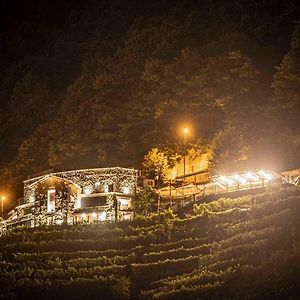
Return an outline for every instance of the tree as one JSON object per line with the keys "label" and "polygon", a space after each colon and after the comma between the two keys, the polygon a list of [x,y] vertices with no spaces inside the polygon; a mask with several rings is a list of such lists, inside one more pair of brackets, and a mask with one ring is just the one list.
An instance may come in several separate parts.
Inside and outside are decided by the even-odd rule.
{"label": "tree", "polygon": [[214,167],[218,172],[227,172],[235,170],[242,166],[242,163],[246,161],[249,157],[250,146],[247,144],[243,135],[238,129],[232,126],[228,126],[221,131],[217,133],[212,142],[213,155]]}
{"label": "tree", "polygon": [[273,134],[275,141],[271,143],[277,144],[275,149],[281,159],[287,167],[285,168],[294,168],[298,166],[299,162],[298,155],[294,155],[300,151],[300,128],[299,124],[300,106],[300,25],[296,26],[292,36],[291,49],[284,57],[275,74],[272,86],[274,91],[274,101]]}
{"label": "tree", "polygon": [[[134,1],[130,4],[126,1],[89,1],[84,4],[65,5],[59,12],[59,27],[55,26],[52,19],[41,23],[46,10],[55,11],[58,4],[47,4],[45,8],[35,7],[40,13],[31,12],[35,18],[23,19],[26,14],[5,19],[0,28],[3,38],[0,49],[4,56],[0,63],[3,67],[0,72],[0,119],[1,147],[0,164],[14,180],[20,180],[19,166],[30,166],[28,173],[46,168],[69,169],[112,166],[139,167],[143,158],[151,148],[175,144],[178,140],[177,127],[182,122],[189,119],[195,126],[195,134],[208,142],[229,126],[234,127],[247,145],[252,144],[254,149],[261,135],[261,145],[265,138],[277,134],[284,123],[285,132],[290,132],[293,137],[297,135],[298,97],[298,38],[294,37],[292,50],[286,57],[274,79],[276,102],[283,104],[275,113],[269,106],[270,79],[275,63],[284,53],[293,22],[297,16],[298,3],[294,0],[284,3],[277,1],[200,1]],[[42,139],[43,149],[34,149],[38,144],[37,137],[40,126],[46,128]],[[164,162],[154,172],[153,176],[163,177]],[[169,166],[175,160],[170,159],[165,149],[160,149],[167,157]],[[274,123],[281,124],[275,130]],[[284,100],[286,93],[289,101]],[[294,144],[299,142],[293,138]],[[41,24],[36,31],[37,24]]]}
{"label": "tree", "polygon": [[162,151],[157,148],[152,148],[147,154],[144,158],[143,165],[143,169],[145,173],[145,175],[149,178],[157,179],[158,183],[162,183],[163,180],[165,176],[167,170],[169,166],[167,157]]}
{"label": "tree", "polygon": [[278,68],[277,66],[277,71],[274,77],[273,87],[276,99],[281,107],[286,108],[292,108],[291,113],[295,109],[299,110],[300,104],[300,24],[295,29],[292,38],[291,46],[292,48],[284,57],[282,62]]}
{"label": "tree", "polygon": [[144,216],[148,216],[152,213],[156,211],[156,204],[157,196],[153,189],[150,187],[146,187],[139,193],[137,195],[135,202],[135,211],[137,215]]}

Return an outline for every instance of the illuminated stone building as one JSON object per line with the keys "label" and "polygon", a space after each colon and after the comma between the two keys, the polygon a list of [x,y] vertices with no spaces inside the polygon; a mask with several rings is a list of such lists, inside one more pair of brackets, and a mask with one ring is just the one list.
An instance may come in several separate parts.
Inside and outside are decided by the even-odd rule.
{"label": "illuminated stone building", "polygon": [[133,217],[133,199],[135,194],[137,183],[137,171],[133,169],[114,167],[116,168],[103,168],[79,170],[51,173],[24,181],[24,199],[23,203],[10,212],[6,223],[8,227],[22,224],[32,227],[54,224],[63,224],[90,223],[102,221],[131,220]]}

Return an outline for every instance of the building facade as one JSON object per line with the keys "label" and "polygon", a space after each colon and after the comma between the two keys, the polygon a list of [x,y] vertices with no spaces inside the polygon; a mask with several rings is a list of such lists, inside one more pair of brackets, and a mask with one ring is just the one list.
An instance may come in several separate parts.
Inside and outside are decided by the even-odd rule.
{"label": "building facade", "polygon": [[134,198],[137,185],[137,171],[133,169],[116,167],[114,168],[102,168],[78,170],[54,173],[51,173],[24,181],[24,200],[22,204],[18,206],[10,212],[5,226],[9,228],[18,225],[25,225],[29,227],[56,224],[62,224],[91,223],[104,221],[131,220],[133,217],[134,205]]}
{"label": "building facade", "polygon": [[165,179],[167,182],[172,181],[183,181],[183,179],[185,183],[202,183],[210,181],[210,170],[211,154],[210,152],[202,153],[203,154],[195,153],[191,153],[189,152],[186,156],[181,158],[172,168],[166,170]]}

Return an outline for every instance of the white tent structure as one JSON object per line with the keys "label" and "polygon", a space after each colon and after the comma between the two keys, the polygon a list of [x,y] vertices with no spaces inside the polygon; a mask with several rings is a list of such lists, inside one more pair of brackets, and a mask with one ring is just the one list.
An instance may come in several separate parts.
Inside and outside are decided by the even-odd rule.
{"label": "white tent structure", "polygon": [[266,186],[275,181],[281,180],[281,176],[269,170],[249,170],[251,171],[246,171],[221,175],[212,176],[210,181],[205,184],[195,184],[191,183],[184,185],[175,187],[171,184],[158,190],[161,197],[181,197],[190,196],[194,195],[196,197],[214,194],[218,194],[242,190],[261,188]]}

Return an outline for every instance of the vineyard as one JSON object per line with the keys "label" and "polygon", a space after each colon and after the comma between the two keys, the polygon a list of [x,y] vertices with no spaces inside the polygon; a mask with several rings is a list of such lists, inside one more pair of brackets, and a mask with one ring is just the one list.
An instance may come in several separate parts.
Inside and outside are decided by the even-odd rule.
{"label": "vineyard", "polygon": [[239,197],[234,199],[224,198],[194,207],[194,217],[179,220],[170,210],[148,218],[140,218],[131,222],[109,223],[90,225],[41,227],[37,228],[17,228],[8,234],[0,238],[1,259],[0,264],[0,299],[7,299],[88,299],[225,299],[240,298],[265,299],[273,297],[277,299],[297,298],[300,293],[300,189],[293,186],[278,186],[268,190],[263,194]]}

